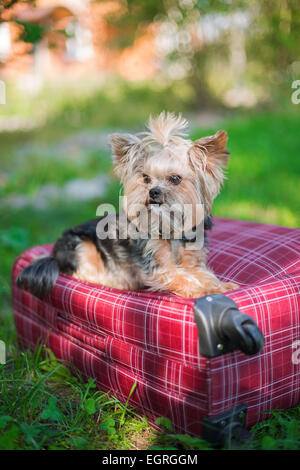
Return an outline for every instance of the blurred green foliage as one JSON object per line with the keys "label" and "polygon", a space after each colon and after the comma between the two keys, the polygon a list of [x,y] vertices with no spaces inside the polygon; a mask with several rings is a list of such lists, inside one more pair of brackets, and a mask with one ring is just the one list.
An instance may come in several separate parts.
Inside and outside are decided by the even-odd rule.
{"label": "blurred green foliage", "polygon": [[35,44],[42,40],[46,29],[36,24],[33,24],[28,22],[20,21],[16,21],[17,24],[22,26],[23,30],[21,34],[19,39],[27,43],[31,43]]}

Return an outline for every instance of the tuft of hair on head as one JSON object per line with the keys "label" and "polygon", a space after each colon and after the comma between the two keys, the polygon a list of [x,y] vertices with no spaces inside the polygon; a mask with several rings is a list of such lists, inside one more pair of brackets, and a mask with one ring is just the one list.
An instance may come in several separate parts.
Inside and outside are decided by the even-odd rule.
{"label": "tuft of hair on head", "polygon": [[157,143],[165,147],[171,144],[176,145],[181,145],[186,142],[185,138],[187,135],[186,130],[188,126],[188,122],[180,113],[177,117],[174,113],[162,111],[157,117],[150,116],[147,125],[148,131],[145,132],[144,142],[149,144],[153,143]]}

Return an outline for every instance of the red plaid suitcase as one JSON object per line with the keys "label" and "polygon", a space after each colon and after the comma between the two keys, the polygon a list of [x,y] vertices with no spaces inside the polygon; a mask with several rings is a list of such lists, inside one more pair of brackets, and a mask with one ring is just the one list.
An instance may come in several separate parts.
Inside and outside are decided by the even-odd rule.
{"label": "red plaid suitcase", "polygon": [[219,440],[225,426],[248,427],[261,420],[266,419],[270,410],[290,408],[300,402],[300,230],[235,220],[215,218],[213,229],[209,236],[209,264],[221,279],[238,283],[242,287],[225,295],[209,296],[198,299],[185,299],[168,294],[116,290],[79,281],[69,276],[61,274],[48,300],[43,302],[15,286],[16,275],[35,257],[50,252],[52,245],[44,245],[29,249],[16,260],[12,272],[13,309],[18,338],[23,347],[33,348],[39,341],[44,341],[57,357],[74,363],[86,378],[94,377],[100,390],[111,392],[122,401],[127,401],[132,386],[137,383],[129,402],[153,424],[158,417],[166,416],[173,422],[174,431]]}

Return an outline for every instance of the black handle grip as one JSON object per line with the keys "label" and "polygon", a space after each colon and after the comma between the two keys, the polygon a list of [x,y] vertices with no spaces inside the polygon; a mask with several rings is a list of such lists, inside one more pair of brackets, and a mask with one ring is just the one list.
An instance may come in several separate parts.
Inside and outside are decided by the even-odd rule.
{"label": "black handle grip", "polygon": [[260,330],[252,317],[240,312],[235,302],[230,298],[221,294],[215,294],[199,298],[194,305],[194,317],[198,328],[200,353],[206,357],[212,358],[237,349],[249,355],[258,353],[264,347],[264,338]]}

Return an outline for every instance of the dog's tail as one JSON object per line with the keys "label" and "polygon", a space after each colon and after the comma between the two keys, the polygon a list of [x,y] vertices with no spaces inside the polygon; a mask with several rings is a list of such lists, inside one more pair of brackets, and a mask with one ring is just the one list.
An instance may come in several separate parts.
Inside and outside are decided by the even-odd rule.
{"label": "dog's tail", "polygon": [[28,291],[38,298],[42,299],[49,294],[54,285],[55,284],[60,272],[58,262],[55,258],[51,256],[42,257],[34,261],[23,270],[18,276],[16,280],[16,285]]}

